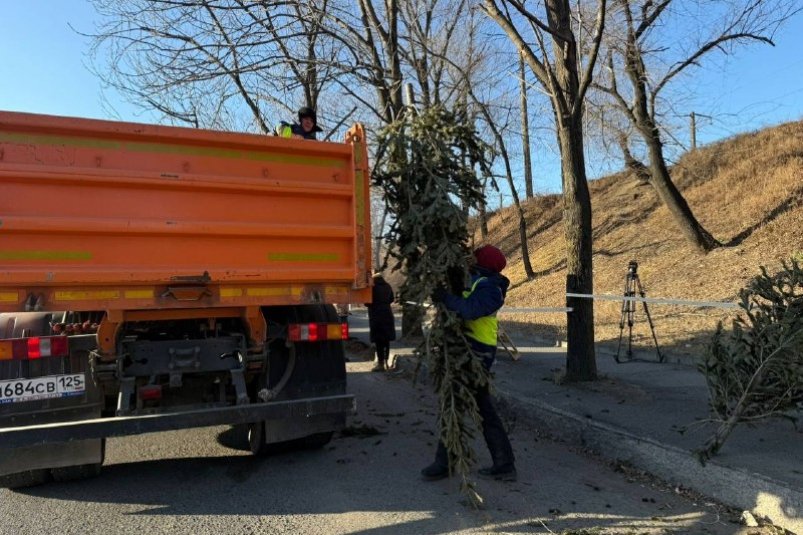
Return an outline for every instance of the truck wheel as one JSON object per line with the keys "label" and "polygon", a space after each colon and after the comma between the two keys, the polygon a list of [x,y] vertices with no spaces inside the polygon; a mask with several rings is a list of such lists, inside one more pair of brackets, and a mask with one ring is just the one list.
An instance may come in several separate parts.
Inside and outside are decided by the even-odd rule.
{"label": "truck wheel", "polygon": [[[329,341],[315,345],[297,344],[296,349],[296,372],[285,390],[294,392],[289,396],[320,395],[319,393],[306,392],[310,385],[328,384],[328,394],[346,393],[346,378],[345,357],[343,345],[340,341]],[[296,305],[298,306],[264,307],[263,312],[268,322],[283,323],[305,323],[314,322],[333,323],[339,320],[337,313],[332,305]],[[279,454],[301,449],[318,449],[329,443],[333,437],[334,431],[324,431],[297,438],[266,444],[260,449],[261,454]],[[286,361],[289,355],[282,339],[274,339],[270,348],[271,357],[280,362]],[[320,363],[325,363],[326,367],[313,368],[308,364],[311,358]],[[272,377],[273,386],[279,381],[279,377]],[[268,377],[264,377],[266,382],[270,382]]]}
{"label": "truck wheel", "polygon": [[73,481],[87,479],[99,476],[102,468],[102,463],[92,463],[83,465],[55,468],[51,469],[53,480],[59,482]]}
{"label": "truck wheel", "polygon": [[334,432],[328,431],[330,432],[323,432],[310,435],[301,439],[304,448],[309,449],[318,449],[322,448],[326,445],[332,440]]}
{"label": "truck wheel", "polygon": [[41,485],[49,482],[51,478],[51,474],[49,469],[36,469],[4,476],[0,476],[0,488],[7,488],[12,489],[29,487]]}
{"label": "truck wheel", "polygon": [[258,422],[254,423],[248,424],[248,441],[249,447],[252,453],[257,456],[265,456],[271,453],[271,450],[265,442],[265,433],[264,422]]}
{"label": "truck wheel", "polygon": [[106,440],[104,437],[101,441],[101,451],[100,462],[64,467],[54,468],[50,470],[54,481],[61,482],[72,481],[92,478],[99,476],[101,472],[103,463],[105,459]]}

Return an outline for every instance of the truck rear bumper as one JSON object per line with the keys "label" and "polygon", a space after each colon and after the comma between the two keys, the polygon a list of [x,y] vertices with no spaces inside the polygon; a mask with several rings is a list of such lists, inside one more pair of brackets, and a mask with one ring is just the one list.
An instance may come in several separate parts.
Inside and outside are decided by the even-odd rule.
{"label": "truck rear bumper", "polygon": [[163,431],[231,424],[243,424],[267,420],[297,419],[302,420],[322,415],[332,415],[352,413],[356,410],[355,397],[349,394],[331,396],[223,407],[210,408],[169,413],[103,418],[15,427],[0,429],[0,448],[15,448],[118,436],[124,436]]}

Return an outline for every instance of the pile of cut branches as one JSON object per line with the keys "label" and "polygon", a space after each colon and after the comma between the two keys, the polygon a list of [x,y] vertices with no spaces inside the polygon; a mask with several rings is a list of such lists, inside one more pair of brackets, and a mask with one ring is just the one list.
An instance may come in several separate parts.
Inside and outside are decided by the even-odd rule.
{"label": "pile of cut branches", "polygon": [[749,424],[773,416],[787,417],[796,422],[793,412],[803,401],[803,267],[796,259],[784,263],[781,271],[771,276],[763,266],[760,273],[740,292],[742,315],[734,321],[732,331],[728,334],[724,333],[720,322],[700,368],[705,375],[709,391],[709,402],[713,421],[719,425],[715,432],[697,453],[702,463],[718,452],[735,427],[741,423]]}

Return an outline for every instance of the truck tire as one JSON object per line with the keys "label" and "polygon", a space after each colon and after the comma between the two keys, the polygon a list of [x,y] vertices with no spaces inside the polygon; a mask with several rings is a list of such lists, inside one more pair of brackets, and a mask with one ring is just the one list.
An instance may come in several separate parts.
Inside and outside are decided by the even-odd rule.
{"label": "truck tire", "polygon": [[[309,435],[278,442],[265,443],[265,436],[264,422],[249,425],[249,447],[254,454],[259,456],[279,454],[302,449],[318,449],[323,447],[333,439],[334,431],[317,432]],[[334,323],[340,321],[333,305],[300,305],[298,306],[266,307],[263,312],[268,322],[279,323],[307,323],[311,322]],[[332,342],[324,342],[314,348],[300,343],[296,348],[298,357],[301,361],[310,356],[310,351],[320,354],[325,361],[331,363],[336,368],[330,371],[343,378],[342,391],[345,392],[345,353],[342,343]],[[274,339],[269,349],[271,354],[279,360],[287,360],[288,352],[284,340]],[[261,379],[261,385],[271,382],[267,376]],[[277,378],[273,377],[274,385]]]}
{"label": "truck tire", "polygon": [[269,446],[271,445],[265,443],[265,431],[264,422],[258,422],[254,423],[248,424],[248,431],[247,438],[250,451],[256,456],[260,457],[269,455],[273,452]]}
{"label": "truck tire", "polygon": [[0,488],[7,488],[11,489],[31,487],[41,485],[50,481],[51,477],[50,469],[37,469],[12,474],[4,476],[0,476]]}
{"label": "truck tire", "polygon": [[305,437],[301,439],[303,447],[306,449],[320,449],[327,445],[333,438],[334,432],[330,431],[331,432],[326,432],[318,433]]}
{"label": "truck tire", "polygon": [[104,437],[101,441],[101,451],[100,462],[56,468],[51,469],[52,477],[54,481],[61,482],[72,481],[92,478],[100,475],[102,470],[102,466],[105,459],[106,439]]}
{"label": "truck tire", "polygon": [[76,481],[96,477],[100,475],[102,468],[102,463],[94,463],[88,464],[56,468],[51,469],[52,476],[54,481],[59,482]]}

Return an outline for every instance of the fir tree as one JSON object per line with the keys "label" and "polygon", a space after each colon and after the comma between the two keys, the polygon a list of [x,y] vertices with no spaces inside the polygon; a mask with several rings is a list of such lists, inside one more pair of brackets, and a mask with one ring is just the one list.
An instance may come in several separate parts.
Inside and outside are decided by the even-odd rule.
{"label": "fir tree", "polygon": [[[478,172],[489,176],[489,147],[481,141],[465,110],[451,111],[441,107],[433,107],[416,114],[410,113],[384,130],[380,135],[377,162],[372,178],[374,185],[382,188],[392,216],[392,224],[387,235],[389,252],[397,260],[394,269],[402,269],[405,281],[399,292],[401,302],[425,303],[437,289],[446,288],[457,294],[462,292],[467,275],[467,261],[471,253],[468,243],[468,210],[479,206],[483,199],[483,181]],[[488,384],[488,373],[473,355],[463,331],[461,318],[437,304],[431,324],[416,350],[426,363],[438,395],[440,407],[439,427],[441,439],[449,452],[450,470],[462,476],[462,488],[476,504],[480,500],[467,476],[475,457],[470,443],[480,425],[480,417],[473,393]]]}

